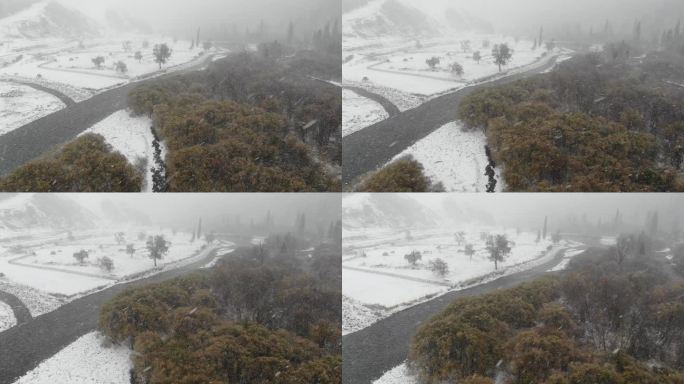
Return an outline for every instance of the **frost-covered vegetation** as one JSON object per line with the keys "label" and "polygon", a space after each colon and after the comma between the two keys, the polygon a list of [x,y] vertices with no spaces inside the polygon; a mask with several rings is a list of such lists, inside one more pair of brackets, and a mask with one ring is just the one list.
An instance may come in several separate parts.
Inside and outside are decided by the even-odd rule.
{"label": "frost-covered vegetation", "polygon": [[562,277],[549,277],[506,290],[471,298],[459,299],[420,328],[413,341],[408,366],[424,383],[436,383],[445,380],[456,380],[471,383],[492,383],[496,382],[569,384],[574,383],[680,383],[684,380],[683,367],[684,339],[682,335],[684,286],[668,276],[666,269],[653,251],[653,241],[645,236],[631,242],[625,258],[619,257],[627,237],[622,237],[617,246],[609,249],[592,251],[571,261],[570,271]]}
{"label": "frost-covered vegetation", "polygon": [[341,97],[339,89],[315,80],[307,80],[297,72],[311,70],[323,77],[332,75],[327,65],[321,63],[323,56],[296,56],[287,66],[263,57],[246,53],[224,61],[214,63],[208,71],[179,77],[166,81],[137,88],[129,95],[129,104],[135,113],[153,116],[155,130],[168,146],[168,191],[320,191],[339,190],[339,182],[327,173],[319,161],[339,163],[339,129],[341,125]]}
{"label": "frost-covered vegetation", "polygon": [[365,176],[354,191],[360,192],[438,192],[444,188],[440,185],[435,185],[425,173],[422,165],[411,156],[407,155],[392,162],[388,165],[378,171]]}
{"label": "frost-covered vegetation", "polygon": [[630,47],[624,43],[606,46],[604,53],[590,53],[562,63],[553,72],[530,79],[473,93],[460,104],[459,115],[468,127],[484,130],[494,158],[503,168],[503,175],[509,191],[680,191],[684,189],[682,170],[684,154],[684,92],[676,87],[663,88],[663,77],[672,75],[674,64],[682,56],[663,53],[648,55],[642,63],[632,59]]}
{"label": "frost-covered vegetation", "polygon": [[0,190],[6,192],[140,192],[144,175],[126,160],[123,155],[114,151],[110,145],[106,143],[102,136],[95,134],[86,134],[73,141],[57,152],[43,159],[29,163],[17,169],[7,176],[0,179]]}
{"label": "frost-covered vegetation", "polygon": [[99,328],[116,343],[128,343],[134,350],[132,378],[136,383],[216,382],[281,383],[341,383],[341,280],[339,239],[316,247],[309,258],[295,251],[306,245],[301,239],[289,235],[270,237],[262,244],[240,249],[208,271],[163,283],[130,290],[118,296],[102,308]]}

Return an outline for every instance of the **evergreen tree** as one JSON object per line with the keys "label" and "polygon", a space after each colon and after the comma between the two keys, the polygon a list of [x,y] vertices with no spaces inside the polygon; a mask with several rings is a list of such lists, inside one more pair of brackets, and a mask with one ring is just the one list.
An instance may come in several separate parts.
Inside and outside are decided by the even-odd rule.
{"label": "evergreen tree", "polygon": [[289,24],[288,28],[287,37],[287,41],[288,45],[292,45],[292,44],[294,41],[294,25],[292,21]]}

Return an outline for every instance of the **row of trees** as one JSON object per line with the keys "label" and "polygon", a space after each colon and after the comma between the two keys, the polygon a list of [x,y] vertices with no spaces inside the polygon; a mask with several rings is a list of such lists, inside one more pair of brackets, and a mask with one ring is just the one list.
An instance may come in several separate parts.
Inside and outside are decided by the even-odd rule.
{"label": "row of trees", "polygon": [[[155,62],[159,65],[159,69],[161,69],[163,64],[166,64],[172,55],[172,49],[166,44],[158,44],[154,46],[152,54],[153,54]],[[124,74],[128,72],[128,67],[126,63],[120,60],[113,63],[116,72]],[[97,69],[101,69],[106,60],[104,56],[96,56],[91,60]],[[137,51],[134,55],[134,57],[137,61],[141,62],[143,58],[141,51]],[[124,43],[124,49],[131,43],[128,41]]]}
{"label": "row of trees", "polygon": [[[499,66],[499,73],[502,69],[502,66],[506,66],[511,61],[514,51],[505,43],[494,45],[492,52],[493,63]],[[449,68],[451,72],[459,76],[464,75],[464,68],[459,62],[452,62]],[[434,71],[441,63],[441,58],[436,56],[427,59],[426,63],[430,69]],[[482,59],[481,51],[474,51],[472,58],[479,64]]]}

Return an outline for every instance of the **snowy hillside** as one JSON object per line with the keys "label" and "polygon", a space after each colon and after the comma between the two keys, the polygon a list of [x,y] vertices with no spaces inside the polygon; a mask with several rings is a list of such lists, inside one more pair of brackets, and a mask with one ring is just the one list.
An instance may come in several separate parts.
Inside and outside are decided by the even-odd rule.
{"label": "snowy hillside", "polygon": [[409,197],[398,194],[356,194],[347,196],[343,200],[344,229],[391,228],[397,229],[411,227],[432,227],[438,223],[438,215],[430,209],[426,207]]}
{"label": "snowy hillside", "polygon": [[343,200],[343,208],[344,228],[348,235],[366,233],[370,229],[393,230],[399,230],[407,228],[434,228],[446,225],[461,224],[468,221],[474,224],[493,225],[494,221],[493,217],[487,212],[471,205],[464,201],[460,202],[457,197],[447,200],[435,200],[431,205],[401,194],[368,194],[360,193],[346,196]]}
{"label": "snowy hillside", "polygon": [[348,8],[354,8],[343,15],[345,38],[373,38],[391,36],[398,36],[414,38],[433,37],[452,31],[471,31],[490,32],[492,28],[487,22],[474,16],[464,9],[454,7],[448,2],[439,0],[421,1],[418,8],[416,3],[409,0],[372,0],[361,6]]}
{"label": "snowy hillside", "polygon": [[45,229],[61,229],[66,230],[92,228],[98,221],[97,216],[70,199],[52,194],[18,194],[16,195],[0,195],[0,229],[4,234],[28,230]]}
{"label": "snowy hillside", "polygon": [[58,2],[54,1],[42,1],[7,17],[0,19],[0,39],[29,39],[52,38],[75,38],[94,37],[99,35],[99,26],[95,22],[77,10],[64,6]]}

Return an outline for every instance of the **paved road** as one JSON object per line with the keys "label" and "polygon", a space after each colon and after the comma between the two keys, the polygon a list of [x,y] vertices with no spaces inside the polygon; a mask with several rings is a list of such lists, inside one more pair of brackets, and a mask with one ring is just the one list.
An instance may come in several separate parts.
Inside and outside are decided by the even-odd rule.
{"label": "paved road", "polygon": [[400,114],[401,112],[398,107],[389,100],[382,96],[368,91],[364,89],[359,87],[349,86],[344,86],[344,90],[345,89],[352,91],[363,97],[370,99],[378,103],[383,107],[390,117],[392,117]]}
{"label": "paved road", "polygon": [[211,59],[210,57],[184,70],[176,71],[148,80],[133,83],[98,94],[87,100],[79,103],[69,105],[65,108],[8,133],[0,137],[0,176],[4,176],[23,164],[40,157],[77,137],[78,135],[113,113],[127,107],[127,96],[130,91],[142,83],[176,75],[196,70],[206,66]]}
{"label": "paved road", "polygon": [[343,138],[343,182],[346,187],[352,186],[357,178],[367,173],[378,169],[409,147],[444,125],[457,119],[457,108],[463,98],[475,91],[485,88],[512,82],[540,73],[554,66],[556,57],[550,59],[547,63],[530,70],[485,83],[471,86],[433,99],[413,109],[401,113]]}
{"label": "paved road", "polygon": [[99,314],[101,305],[126,289],[164,281],[181,276],[199,269],[215,258],[210,251],[200,260],[184,267],[158,274],[148,278],[125,284],[117,285],[103,291],[95,293],[67,304],[50,313],[35,318],[19,326],[14,327],[0,334],[0,384],[10,384],[23,375],[36,367],[39,363],[55,354],[82,336],[97,329]]}
{"label": "paved road", "polygon": [[15,317],[17,322],[16,324],[20,325],[30,321],[32,318],[30,311],[19,298],[11,294],[6,292],[0,291],[0,302],[3,302],[10,306],[13,311]]}
{"label": "paved road", "polygon": [[560,250],[551,261],[527,271],[503,277],[490,283],[482,284],[469,289],[453,292],[407,309],[382,320],[362,330],[343,337],[343,384],[366,384],[378,379],[387,371],[403,363],[407,358],[410,342],[420,324],[445,309],[450,303],[459,298],[479,295],[500,289],[506,289],[541,276],[560,262],[564,254],[564,250]]}

